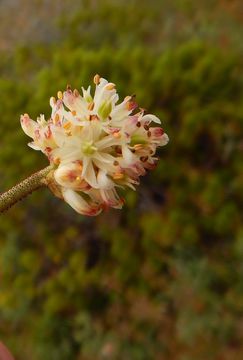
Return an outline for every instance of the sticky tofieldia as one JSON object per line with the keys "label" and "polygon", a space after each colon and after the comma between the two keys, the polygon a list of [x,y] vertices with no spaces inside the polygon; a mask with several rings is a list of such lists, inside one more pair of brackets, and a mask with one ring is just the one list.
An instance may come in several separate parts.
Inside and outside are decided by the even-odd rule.
{"label": "sticky tofieldia", "polygon": [[143,108],[136,111],[137,105],[133,96],[127,96],[122,102],[118,103],[119,98],[114,85],[96,74],[94,81],[96,88],[93,97],[90,91],[90,87],[86,90],[82,88],[82,96],[76,89],[72,91],[69,86],[65,92],[58,91],[57,98],[51,97],[50,102],[52,110],[51,117],[47,122],[42,114],[35,123],[27,114],[21,115],[21,124],[25,133],[34,140],[28,144],[34,149],[42,151],[50,161],[51,169],[45,177],[45,181],[55,195],[63,199],[80,214],[92,216],[99,214],[102,210],[110,207],[120,209],[124,202],[119,196],[117,192],[119,188],[128,186],[135,190],[135,185],[139,184],[139,177],[145,175],[146,171],[154,168],[158,160],[155,154],[157,147],[167,145],[168,137],[160,126],[151,126],[151,123],[160,124],[160,120],[155,116],[150,114],[145,114]]}

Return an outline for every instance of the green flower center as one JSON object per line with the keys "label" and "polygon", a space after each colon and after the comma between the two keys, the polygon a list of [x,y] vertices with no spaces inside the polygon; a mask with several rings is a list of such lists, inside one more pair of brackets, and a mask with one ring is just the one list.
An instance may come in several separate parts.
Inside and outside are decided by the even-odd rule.
{"label": "green flower center", "polygon": [[95,154],[93,153],[97,151],[97,147],[94,146],[92,141],[87,141],[83,143],[82,146],[82,151],[84,155],[90,155]]}

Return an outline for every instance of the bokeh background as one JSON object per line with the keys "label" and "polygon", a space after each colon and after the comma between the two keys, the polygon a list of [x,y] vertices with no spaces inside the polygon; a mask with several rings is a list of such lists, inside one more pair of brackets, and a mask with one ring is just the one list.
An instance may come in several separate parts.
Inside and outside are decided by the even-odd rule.
{"label": "bokeh background", "polygon": [[21,113],[29,113],[34,119],[41,113],[50,115],[49,98],[70,84],[75,88],[87,87],[96,73],[116,83],[121,96],[136,93],[139,104],[161,118],[163,125],[170,138],[170,143],[159,151],[161,159],[156,170],[144,177],[136,193],[130,190],[125,194],[126,204],[122,211],[112,210],[94,218],[86,218],[75,213],[69,206],[53,196],[48,189],[41,190],[15,206],[0,218],[0,337],[19,360],[238,360],[243,357],[243,263],[243,174],[242,170],[243,134],[242,40],[243,4],[241,0],[173,0],[103,0],[77,1],[45,0],[0,0],[0,190],[4,191],[31,173],[47,165],[46,156],[27,148],[28,139],[20,128],[19,119]]}

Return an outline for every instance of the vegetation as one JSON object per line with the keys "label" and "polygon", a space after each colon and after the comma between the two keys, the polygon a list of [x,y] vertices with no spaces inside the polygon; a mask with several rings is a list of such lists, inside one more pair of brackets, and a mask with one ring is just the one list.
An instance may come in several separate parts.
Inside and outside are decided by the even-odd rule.
{"label": "vegetation", "polygon": [[[41,113],[50,114],[48,98],[69,84],[78,88],[89,84],[94,74],[98,73],[116,83],[119,93],[124,95],[136,93],[138,103],[160,117],[171,142],[160,151],[161,159],[156,170],[144,178],[137,192],[129,191],[125,194],[126,206],[122,211],[110,211],[95,218],[83,218],[46,190],[39,191],[0,217],[0,336],[19,360],[91,360],[95,359],[132,360],[234,360],[243,357],[242,334],[243,291],[242,282],[243,229],[242,213],[243,199],[242,158],[243,101],[241,48],[237,44],[237,12],[231,7],[225,9],[226,1],[215,1],[211,9],[206,0],[200,9],[196,9],[187,1],[175,1],[174,9],[168,1],[135,1],[128,2],[107,0],[101,3],[97,1],[81,1],[79,10],[58,14],[59,37],[23,44],[15,41],[16,47],[2,51],[0,62],[1,153],[0,160],[0,188],[4,190],[31,173],[47,165],[46,157],[26,147],[28,140],[20,128],[19,115],[27,111],[34,118]],[[227,34],[227,41],[220,41],[219,27],[227,17],[231,29]],[[181,26],[168,32],[169,14],[172,22],[181,17]],[[211,16],[215,16],[215,24],[209,27]],[[198,27],[192,32],[192,24],[197,21]],[[168,20],[162,25],[161,19]]]}

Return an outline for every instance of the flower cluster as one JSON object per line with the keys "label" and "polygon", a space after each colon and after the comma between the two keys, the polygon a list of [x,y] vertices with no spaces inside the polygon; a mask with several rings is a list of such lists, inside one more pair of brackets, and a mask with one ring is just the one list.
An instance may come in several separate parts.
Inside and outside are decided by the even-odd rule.
{"label": "flower cluster", "polygon": [[135,110],[137,106],[134,96],[128,96],[118,105],[118,95],[114,84],[96,74],[94,81],[96,88],[93,97],[89,86],[87,90],[82,88],[82,96],[76,89],[72,91],[69,85],[63,93],[59,91],[56,98],[52,97],[50,103],[52,110],[51,117],[47,122],[42,114],[35,123],[27,114],[21,115],[21,124],[25,133],[34,140],[28,145],[36,150],[41,150],[48,158],[53,167],[53,171],[49,185],[54,194],[62,198],[79,213],[92,216],[96,215],[108,207],[121,208],[124,202],[119,196],[116,189],[120,187],[128,186],[132,188],[139,183],[139,177],[145,175],[146,171],[154,168],[158,160],[155,156],[156,148],[167,144],[168,138],[161,127],[150,126],[151,122],[160,124],[160,120],[156,116],[149,114],[145,114],[143,109]]}

